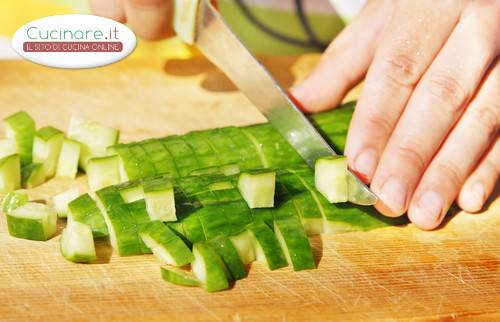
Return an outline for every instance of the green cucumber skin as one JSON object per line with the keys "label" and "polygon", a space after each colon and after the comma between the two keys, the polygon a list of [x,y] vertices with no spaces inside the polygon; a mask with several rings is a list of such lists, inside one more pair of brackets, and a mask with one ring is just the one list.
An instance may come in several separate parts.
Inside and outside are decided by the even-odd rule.
{"label": "green cucumber skin", "polygon": [[295,272],[298,271],[317,268],[315,262],[311,246],[304,229],[299,220],[293,216],[289,218],[279,219],[274,222],[275,226],[275,231],[279,230],[282,235],[290,256],[291,264]]}
{"label": "green cucumber skin", "polygon": [[32,119],[30,115],[23,111],[20,111],[4,119],[4,124],[10,128],[9,131],[15,140],[20,157],[22,167],[32,162],[32,156],[33,144],[36,131],[35,124],[34,120]]}
{"label": "green cucumber skin", "polygon": [[[38,241],[45,241],[53,237],[56,233],[57,215],[55,211],[49,208],[46,208],[48,212],[47,217],[38,219],[15,216],[15,212],[7,213],[6,215],[8,230],[10,235],[19,238]],[[45,219],[46,223],[43,223]]]}
{"label": "green cucumber skin", "polygon": [[29,199],[27,192],[24,190],[19,190],[11,192],[4,196],[1,202],[0,211],[5,214],[9,213],[15,209],[27,203],[28,203]]}
{"label": "green cucumber skin", "polygon": [[55,175],[60,152],[64,139],[64,132],[50,126],[46,126],[38,130],[36,133],[33,145],[33,163],[42,163],[46,179],[47,178],[51,178]]}
{"label": "green cucumber skin", "polygon": [[94,201],[89,194],[84,194],[68,204],[69,213],[72,220],[88,225],[91,228],[94,238],[99,238],[108,236],[109,234],[104,218],[101,212]]}
{"label": "green cucumber skin", "polygon": [[273,270],[288,266],[287,261],[279,243],[274,233],[271,228],[262,222],[255,222],[257,223],[250,224],[247,228],[253,236],[255,240],[255,242],[259,244],[263,252],[269,269]]}
{"label": "green cucumber skin", "polygon": [[42,163],[33,163],[23,167],[21,170],[21,178],[22,186],[29,189],[36,187],[44,183],[46,178],[45,179],[45,174]]}
{"label": "green cucumber skin", "polygon": [[161,267],[161,273],[163,280],[176,285],[185,286],[197,287],[203,284],[193,276],[190,276],[190,274],[181,270],[169,267]]}
{"label": "green cucumber skin", "polygon": [[219,255],[223,261],[231,275],[231,279],[235,280],[239,280],[244,278],[248,275],[245,266],[241,260],[239,255],[234,246],[229,238],[225,237],[219,237],[208,242],[215,250]]}
{"label": "green cucumber skin", "polygon": [[18,154],[14,154],[0,159],[0,196],[21,188],[21,167],[20,158]]}
{"label": "green cucumber skin", "polygon": [[218,254],[212,247],[207,244],[202,243],[198,243],[193,245],[193,252],[195,256],[195,261],[200,260],[204,262],[206,278],[206,282],[204,285],[205,289],[209,292],[215,292],[227,289],[229,288],[229,282],[227,278],[225,265],[224,263]]}

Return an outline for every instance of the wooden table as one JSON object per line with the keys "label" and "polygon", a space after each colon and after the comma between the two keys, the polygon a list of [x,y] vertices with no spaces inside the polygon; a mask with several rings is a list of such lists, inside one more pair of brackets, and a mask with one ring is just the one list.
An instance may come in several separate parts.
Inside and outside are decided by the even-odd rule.
{"label": "wooden table", "polygon": [[[158,264],[152,256],[117,257],[105,243],[98,244],[99,264],[80,265],[67,262],[59,253],[59,236],[47,242],[35,242],[12,238],[6,233],[5,220],[0,220],[0,320],[35,321],[75,320],[84,321],[146,320],[151,321],[301,321],[407,319],[424,320],[500,320],[500,202],[496,201],[481,215],[458,214],[440,230],[431,232],[420,231],[413,226],[385,228],[365,233],[351,233],[312,239],[315,253],[320,260],[318,269],[294,274],[289,268],[270,272],[261,264],[253,264],[248,278],[237,283],[231,290],[211,295],[201,289],[172,286],[161,280]],[[0,118],[21,109],[30,112],[41,126],[49,124],[65,130],[70,114],[77,114],[121,129],[123,141],[127,141],[228,125],[243,125],[263,121],[262,117],[241,94],[237,92],[221,73],[200,58],[189,61],[126,61],[104,68],[76,71],[51,69],[20,61],[0,61]],[[266,59],[272,71],[282,83],[289,85],[309,69],[316,57]],[[34,199],[43,199],[72,185],[86,186],[84,176],[75,182],[54,180],[30,192]]]}

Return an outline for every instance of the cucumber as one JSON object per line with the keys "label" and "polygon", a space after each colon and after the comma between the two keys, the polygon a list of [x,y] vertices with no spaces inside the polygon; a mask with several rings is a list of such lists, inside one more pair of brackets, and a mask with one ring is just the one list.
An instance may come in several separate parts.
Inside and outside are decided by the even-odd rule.
{"label": "cucumber", "polygon": [[227,268],[229,273],[232,280],[239,280],[244,278],[248,275],[245,267],[235,247],[230,239],[226,237],[218,237],[208,242],[215,250],[219,255],[223,261]]}
{"label": "cucumber", "polygon": [[42,163],[44,172],[46,179],[52,178],[55,174],[59,157],[59,156],[64,139],[64,134],[59,130],[49,126],[39,129],[36,133],[33,145],[33,163]]}
{"label": "cucumber", "polygon": [[131,181],[133,182],[128,182],[118,185],[118,189],[122,197],[126,203],[130,203],[139,200],[144,199],[144,193],[142,183],[139,181]]}
{"label": "cucumber", "polygon": [[75,199],[68,204],[68,223],[73,221],[82,223],[87,225],[91,228],[94,238],[105,237],[109,235],[107,227],[103,216],[101,212],[97,206],[95,201],[91,198],[89,194],[84,194]]}
{"label": "cucumber", "polygon": [[347,158],[344,156],[331,156],[318,159],[315,164],[315,186],[330,203],[334,203],[347,202],[349,197],[348,178]]}
{"label": "cucumber", "polygon": [[156,256],[158,260],[164,264],[176,266],[183,266],[191,263],[194,258],[192,253],[181,238],[174,233],[170,228],[160,221],[153,221],[141,227],[139,234],[145,244]]}
{"label": "cucumber", "polygon": [[234,187],[234,185],[229,181],[220,181],[222,182],[217,182],[209,184],[208,188],[212,191],[224,190],[229,189],[233,189]]}
{"label": "cucumber", "polygon": [[0,139],[0,159],[10,155],[17,154],[18,154],[18,150],[17,148],[16,141],[13,139]]}
{"label": "cucumber", "polygon": [[222,260],[215,250],[205,243],[196,243],[193,247],[194,260],[191,264],[192,270],[197,279],[200,280],[203,285],[208,292],[214,292],[224,290],[229,288],[229,282],[226,273],[226,269]]}
{"label": "cucumber", "polygon": [[32,240],[44,241],[49,239],[54,236],[57,230],[57,215],[54,209],[45,205],[37,203],[27,203],[6,214],[8,229],[10,235],[15,237]]}
{"label": "cucumber", "polygon": [[60,240],[60,250],[62,255],[69,261],[77,263],[87,263],[97,260],[96,252],[91,228],[84,224],[77,222],[70,222],[63,231]]}
{"label": "cucumber", "polygon": [[15,190],[21,188],[21,178],[20,159],[19,155],[15,154],[0,159],[0,195],[3,195]]}
{"label": "cucumber", "polygon": [[106,156],[104,157],[92,158],[88,160],[87,165],[87,174],[88,184],[91,190],[95,192],[100,189],[108,186],[117,184],[121,181],[120,177],[119,168],[119,160],[118,156]]}
{"label": "cucumber", "polygon": [[98,123],[86,120],[73,116],[70,120],[68,131],[68,137],[80,143],[81,143],[81,150],[79,164],[82,169],[86,170],[88,161],[93,158],[102,157],[107,155],[107,148],[116,144],[119,138],[119,131],[102,125]]}
{"label": "cucumber", "polygon": [[65,139],[62,146],[58,162],[56,173],[56,177],[61,177],[75,179],[78,171],[78,165],[80,156],[80,152],[81,148],[79,142],[69,139]]}
{"label": "cucumber", "polygon": [[44,183],[46,179],[45,172],[44,168],[42,163],[33,163],[23,167],[21,170],[21,178],[22,186],[29,189],[36,187]]}
{"label": "cucumber", "polygon": [[254,261],[255,261],[256,257],[253,241],[253,237],[247,229],[236,235],[229,238],[240,257],[241,261],[245,264],[249,264]]}
{"label": "cucumber", "polygon": [[34,121],[25,111],[20,111],[4,119],[4,124],[6,132],[6,137],[15,141],[16,143],[18,154],[20,155],[21,165],[27,165],[32,163],[32,155],[34,139],[36,130]]}
{"label": "cucumber", "polygon": [[80,193],[79,188],[72,188],[67,190],[52,197],[50,201],[51,205],[56,211],[59,218],[67,218],[69,210],[68,205],[74,200],[79,197]]}
{"label": "cucumber", "polygon": [[192,273],[175,267],[165,266],[161,268],[161,273],[163,280],[164,280],[173,284],[183,286],[201,286],[202,284]]}
{"label": "cucumber", "polygon": [[6,214],[11,212],[15,209],[29,202],[29,198],[26,190],[17,190],[15,191],[9,192],[8,194],[4,196],[1,202],[0,207],[1,212]]}
{"label": "cucumber", "polygon": [[274,207],[275,184],[276,180],[276,171],[258,171],[251,173],[241,173],[238,180],[238,189],[250,208],[261,208]]}
{"label": "cucumber", "polygon": [[160,220],[166,222],[177,221],[175,204],[174,191],[171,179],[167,177],[156,177],[143,180],[143,187],[145,199],[147,206],[147,210],[151,220]]}
{"label": "cucumber", "polygon": [[296,217],[290,217],[277,220],[274,223],[274,231],[289,264],[293,267],[294,271],[297,271],[316,268],[316,266],[311,246],[305,231],[300,222]]}
{"label": "cucumber", "polygon": [[269,226],[262,222],[256,222],[246,227],[253,237],[253,242],[256,260],[265,264],[271,270],[273,270],[288,266],[288,263],[277,239],[276,236]]}

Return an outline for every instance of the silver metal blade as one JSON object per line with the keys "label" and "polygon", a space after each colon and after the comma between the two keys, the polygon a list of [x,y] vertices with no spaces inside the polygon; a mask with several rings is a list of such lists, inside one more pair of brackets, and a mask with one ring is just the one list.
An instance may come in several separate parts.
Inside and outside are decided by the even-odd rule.
{"label": "silver metal blade", "polygon": [[[295,149],[300,154],[310,167],[314,168],[315,162],[320,157],[335,155],[336,153],[317,131],[263,66],[257,60],[230,29],[212,5],[206,0],[202,0],[198,8],[196,27],[195,46],[213,63],[226,74],[256,107],[260,110],[273,126]],[[357,182],[355,202],[359,204],[372,205],[377,202],[377,196],[355,176],[351,174],[352,178]]]}

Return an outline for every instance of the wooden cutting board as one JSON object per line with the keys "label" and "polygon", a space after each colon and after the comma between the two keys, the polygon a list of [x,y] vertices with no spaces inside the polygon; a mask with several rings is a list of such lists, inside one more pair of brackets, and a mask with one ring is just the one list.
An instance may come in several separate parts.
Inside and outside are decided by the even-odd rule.
{"label": "wooden cutting board", "polygon": [[[500,320],[500,203],[498,199],[481,215],[460,213],[446,223],[442,229],[431,232],[420,231],[413,226],[386,228],[364,233],[354,233],[312,238],[315,254],[319,262],[318,269],[294,274],[289,268],[270,272],[262,264],[253,264],[248,278],[238,282],[231,290],[211,295],[201,289],[172,286],[161,280],[158,264],[151,255],[119,258],[105,243],[98,244],[99,264],[85,265],[69,263],[59,254],[59,236],[47,242],[26,241],[7,236],[4,217],[0,222],[0,320],[33,321],[75,320],[80,321],[124,321],[133,320],[156,321],[335,321],[396,319],[409,320]],[[51,124],[64,130],[72,113],[119,128],[125,141],[229,125],[243,125],[263,121],[262,117],[241,94],[237,92],[222,74],[201,58],[188,61],[126,61],[104,68],[74,71],[51,69],[20,61],[0,61],[0,118],[21,109],[33,115],[39,125]],[[265,62],[279,81],[287,86],[305,74],[317,57],[265,59]],[[30,192],[34,199],[44,199],[73,185],[85,186],[85,177],[73,181],[54,180]]]}

